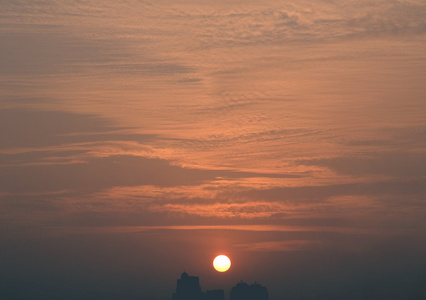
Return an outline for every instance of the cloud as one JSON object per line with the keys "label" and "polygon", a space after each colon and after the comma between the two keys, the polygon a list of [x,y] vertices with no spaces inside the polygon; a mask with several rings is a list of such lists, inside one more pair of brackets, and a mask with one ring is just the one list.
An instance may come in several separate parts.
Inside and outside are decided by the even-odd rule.
{"label": "cloud", "polygon": [[[336,41],[350,38],[389,37],[409,35],[420,35],[425,33],[426,25],[423,18],[426,8],[423,3],[403,1],[398,2],[380,1],[371,2],[361,4],[356,1],[347,1],[343,3],[319,1],[302,1],[295,3],[279,3],[266,1],[262,3],[247,3],[243,6],[219,3],[204,10],[190,4],[178,6],[172,11],[164,7],[163,13],[157,13],[156,17],[163,20],[167,23],[172,23],[178,28],[182,28],[189,23],[200,24],[190,32],[196,37],[195,41],[203,48],[207,46],[220,48],[230,46],[277,44],[285,44],[297,42],[308,43],[327,40]],[[162,7],[162,3],[156,3],[156,6]]]}
{"label": "cloud", "polygon": [[252,199],[273,201],[277,201],[285,203],[319,203],[324,201],[331,197],[337,196],[354,195],[360,196],[397,195],[411,195],[409,196],[421,195],[426,192],[426,187],[422,184],[422,180],[390,180],[367,182],[361,182],[337,184],[326,184],[314,186],[309,186],[305,185],[294,187],[275,187],[271,188],[242,191],[240,195],[243,195]]}
{"label": "cloud", "polygon": [[[69,195],[57,203],[63,211],[72,211],[78,214],[90,212],[100,215],[108,215],[120,212],[122,219],[118,224],[128,224],[129,220],[134,219],[131,223],[135,225],[152,224],[157,225],[166,220],[172,224],[209,224],[217,222],[232,224],[250,224],[254,222],[261,224],[287,225],[307,227],[330,228],[347,232],[358,229],[375,228],[384,232],[392,228],[396,233],[409,226],[420,229],[426,203],[421,195],[426,192],[422,181],[412,182],[400,182],[392,181],[384,182],[315,186],[303,186],[290,188],[241,188],[236,180],[233,187],[228,182],[226,186],[218,185],[214,188],[207,183],[198,185],[169,187],[159,186],[120,187],[84,196]],[[158,216],[153,224],[149,217],[141,219],[137,216],[151,213]],[[136,216],[130,217],[132,210]]]}
{"label": "cloud", "polygon": [[[176,204],[165,204],[157,206],[155,204],[149,208],[150,210],[177,213],[188,215],[206,217],[212,217],[222,219],[236,218],[241,219],[264,219],[270,217],[275,213],[285,211],[285,206],[276,203],[258,202],[230,203],[196,204],[178,204],[179,201],[174,201],[178,203]],[[202,200],[197,202],[202,203]]]}
{"label": "cloud", "polygon": [[67,190],[93,192],[116,186],[154,185],[166,187],[171,186],[195,185],[207,180],[213,180],[219,177],[255,177],[268,176],[268,174],[212,170],[188,169],[172,165],[166,160],[133,156],[123,156],[117,155],[108,157],[88,157],[74,163],[64,164],[9,166],[2,167],[0,174],[2,190],[8,192],[44,192]]}
{"label": "cloud", "polygon": [[[32,202],[32,194],[43,194],[55,192],[67,192],[66,200],[71,203],[81,203],[82,208],[99,210],[96,203],[102,207],[108,203],[113,202],[116,195],[107,193],[99,199],[93,193],[105,191],[114,187],[125,187],[145,185],[152,185],[159,188],[174,187],[185,189],[184,185],[195,186],[210,181],[221,180],[217,178],[236,178],[270,176],[266,174],[243,172],[236,172],[228,170],[212,170],[190,169],[172,165],[166,160],[134,156],[122,156],[117,155],[105,157],[83,157],[80,161],[64,164],[60,163],[35,165],[17,165],[3,166],[0,170],[0,188],[6,195],[4,199],[10,199],[9,194],[29,195],[20,197]],[[241,209],[248,215],[257,214],[256,207],[251,208],[247,207],[228,208],[223,211],[224,215],[235,214]],[[139,202],[146,197],[150,198],[149,194],[143,192],[135,196],[122,195],[121,203],[125,203],[132,198]],[[170,211],[190,210],[190,207],[180,207],[180,204],[173,208],[173,204],[166,204],[159,210]],[[209,207],[204,210],[194,211],[198,214],[208,214]],[[129,202],[123,206],[127,209],[133,205]],[[158,199],[158,205],[162,202],[158,196],[151,199]],[[81,193],[89,193],[89,196],[82,196]],[[58,200],[65,197],[57,195]],[[159,193],[160,197],[168,193]],[[51,205],[56,206],[54,200]],[[114,209],[119,209],[114,204]]]}
{"label": "cloud", "polygon": [[15,148],[36,148],[52,146],[58,146],[66,144],[118,140],[134,140],[142,142],[152,140],[155,136],[147,134],[128,134],[124,132],[119,132],[129,128],[116,126],[108,119],[93,115],[58,111],[45,111],[26,109],[6,109],[0,110],[0,150]]}
{"label": "cloud", "polygon": [[[99,66],[114,73],[120,73],[140,75],[148,77],[149,76],[160,76],[181,75],[185,75],[196,72],[196,68],[194,67],[183,65],[177,63],[163,62],[149,62],[145,63],[130,63],[132,64],[114,63],[107,64]],[[196,82],[200,79],[189,78],[184,78],[178,81],[187,82]]]}
{"label": "cloud", "polygon": [[0,73],[5,76],[35,76],[57,74],[72,74],[86,65],[90,64],[94,65],[108,62],[115,59],[111,56],[103,55],[103,48],[113,48],[112,46],[108,46],[107,43],[70,35],[69,32],[65,31],[63,26],[35,26],[41,30],[35,33],[29,33],[30,29],[23,25],[21,32],[0,32],[0,36],[3,41],[0,46],[0,62],[2,66]]}
{"label": "cloud", "polygon": [[321,243],[317,241],[305,240],[291,240],[289,241],[274,241],[258,242],[243,244],[238,244],[233,247],[245,251],[253,251],[258,252],[256,251],[267,252],[279,252],[296,251],[313,250],[313,248],[317,248]]}
{"label": "cloud", "polygon": [[[2,190],[6,192],[24,193],[33,192],[45,192],[69,190],[92,192],[117,186],[155,185],[165,187],[169,186],[196,185],[207,180],[215,180],[219,178],[246,178],[257,177],[280,178],[295,178],[299,175],[247,172],[242,172],[231,170],[216,170],[185,168],[174,165],[169,161],[157,158],[145,157],[139,152],[142,146],[160,138],[151,134],[137,134],[129,133],[127,128],[116,126],[109,120],[97,116],[54,111],[41,111],[25,109],[6,109],[0,111],[0,131],[1,145],[0,162],[2,166],[0,173]],[[128,145],[130,150],[108,151],[108,144],[113,143],[132,142]],[[96,148],[100,149],[98,154]]]}
{"label": "cloud", "polygon": [[311,165],[325,167],[329,168],[339,174],[358,176],[371,175],[371,174],[380,175],[385,175],[390,177],[403,178],[421,177],[426,175],[426,154],[418,152],[386,152],[382,153],[363,154],[362,156],[344,156],[329,158],[299,161],[298,163],[304,165]]}

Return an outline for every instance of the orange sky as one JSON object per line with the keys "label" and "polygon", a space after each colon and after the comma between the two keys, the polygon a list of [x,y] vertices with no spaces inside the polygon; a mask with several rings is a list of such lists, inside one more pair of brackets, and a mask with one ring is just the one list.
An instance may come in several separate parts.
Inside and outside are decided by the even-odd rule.
{"label": "orange sky", "polygon": [[[128,238],[149,253],[176,243],[177,237],[188,243],[188,249],[181,245],[172,256],[176,261],[162,271],[148,293],[154,294],[156,285],[174,281],[185,267],[193,275],[205,276],[205,284],[225,284],[209,273],[210,255],[224,250],[239,256],[229,278],[229,287],[246,274],[270,286],[276,300],[285,295],[277,280],[285,273],[261,271],[258,278],[248,271],[247,260],[254,260],[266,270],[275,264],[266,255],[281,257],[289,252],[304,253],[333,251],[375,256],[388,245],[399,245],[402,254],[425,251],[426,103],[426,5],[424,1],[278,1],[135,1],[24,1],[0,2],[0,224],[4,229],[1,234],[12,250],[21,243],[36,243],[42,256],[54,251],[39,240],[59,238],[68,241],[87,235],[102,236],[107,244],[124,236],[140,236],[145,242],[152,235],[152,248]],[[15,269],[14,261],[22,261],[8,252],[11,269]],[[156,255],[160,261],[169,254],[160,251]],[[158,299],[167,298],[168,289]]]}

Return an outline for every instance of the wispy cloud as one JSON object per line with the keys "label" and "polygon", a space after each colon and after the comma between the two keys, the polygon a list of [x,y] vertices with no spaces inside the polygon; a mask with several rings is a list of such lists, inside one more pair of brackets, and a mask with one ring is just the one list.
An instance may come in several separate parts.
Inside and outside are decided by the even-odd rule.
{"label": "wispy cloud", "polygon": [[294,240],[290,241],[273,241],[252,243],[235,245],[236,249],[241,249],[245,251],[280,252],[295,251],[312,250],[320,245],[320,242],[316,241],[302,240]]}
{"label": "wispy cloud", "polygon": [[391,177],[402,178],[418,177],[425,176],[426,156],[422,153],[398,152],[386,152],[384,153],[366,153],[361,156],[357,156],[339,157],[320,159],[308,161],[300,161],[301,164],[314,165],[327,167],[341,174],[348,174],[356,176],[370,174],[379,174]]}

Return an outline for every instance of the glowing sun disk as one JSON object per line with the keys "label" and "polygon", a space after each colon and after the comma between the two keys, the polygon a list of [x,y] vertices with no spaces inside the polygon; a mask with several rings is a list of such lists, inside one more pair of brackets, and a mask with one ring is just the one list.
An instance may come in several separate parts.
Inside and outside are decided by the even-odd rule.
{"label": "glowing sun disk", "polygon": [[220,272],[225,272],[229,269],[231,265],[231,261],[230,260],[227,256],[223,255],[218,255],[213,261],[213,265],[216,270]]}

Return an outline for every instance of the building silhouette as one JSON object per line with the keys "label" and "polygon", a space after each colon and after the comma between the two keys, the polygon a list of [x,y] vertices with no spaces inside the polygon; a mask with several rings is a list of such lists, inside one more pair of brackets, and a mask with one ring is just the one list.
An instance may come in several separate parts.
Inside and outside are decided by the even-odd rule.
{"label": "building silhouette", "polygon": [[199,277],[197,276],[190,276],[185,272],[184,271],[181,275],[180,279],[177,280],[177,286],[176,291],[177,292],[173,293],[172,300],[201,300],[202,296],[201,288],[199,284]]}
{"label": "building silhouette", "polygon": [[235,287],[233,287],[230,293],[230,300],[268,300],[268,293],[266,288],[255,282],[254,284],[249,285],[241,280]]}
{"label": "building silhouette", "polygon": [[[198,276],[191,276],[184,272],[183,272],[177,282],[176,292],[172,296],[172,300],[225,300],[225,295],[224,290],[207,290],[204,294],[201,290]],[[250,285],[242,281],[234,286],[230,293],[230,300],[268,300],[268,293],[267,289],[256,282]]]}
{"label": "building silhouette", "polygon": [[199,276],[190,276],[185,272],[183,272],[177,282],[176,292],[172,296],[172,300],[225,300],[224,294],[224,290],[207,290],[205,294],[201,292],[201,288],[199,284]]}

